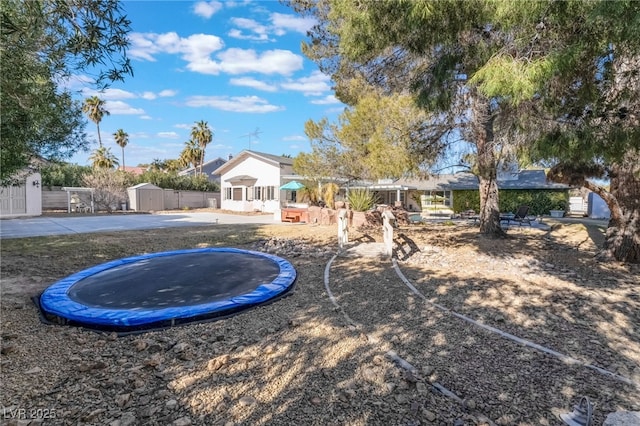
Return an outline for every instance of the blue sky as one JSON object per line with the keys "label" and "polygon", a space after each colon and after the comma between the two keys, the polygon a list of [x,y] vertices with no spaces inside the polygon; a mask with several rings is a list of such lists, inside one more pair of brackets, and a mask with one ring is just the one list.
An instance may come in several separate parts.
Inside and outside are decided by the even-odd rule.
{"label": "blue sky", "polygon": [[[70,83],[73,90],[81,90],[78,95],[81,100],[94,94],[105,100],[110,115],[104,117],[100,124],[101,141],[121,160],[121,149],[114,142],[113,133],[121,128],[129,134],[129,143],[125,149],[125,165],[130,166],[157,160],[177,158],[189,136],[191,128],[196,121],[207,120],[214,133],[214,138],[206,151],[206,160],[237,153],[246,148],[278,155],[287,154],[294,156],[311,148],[303,130],[305,121],[325,117],[332,119],[345,108],[334,96],[331,80],[301,53],[301,44],[314,21],[295,14],[293,10],[275,1],[206,1],[198,2],[176,1],[124,1],[123,5],[132,28],[128,53],[134,68],[134,76],[126,78],[124,83],[115,83],[102,93],[81,82],[90,80],[89,76],[78,76]],[[96,125],[89,121],[86,128],[89,138],[95,141],[91,149],[98,147]],[[89,153],[79,153],[70,160],[74,163],[87,165]]]}

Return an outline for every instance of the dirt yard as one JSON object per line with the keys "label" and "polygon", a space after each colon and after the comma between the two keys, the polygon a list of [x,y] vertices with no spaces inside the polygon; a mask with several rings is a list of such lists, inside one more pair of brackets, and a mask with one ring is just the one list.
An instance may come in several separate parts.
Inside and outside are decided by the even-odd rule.
{"label": "dirt yard", "polygon": [[[1,250],[1,415],[3,424],[27,424],[23,420],[42,419],[42,424],[107,425],[405,425],[562,425],[558,414],[570,411],[583,395],[595,403],[595,425],[601,425],[608,412],[640,408],[640,354],[640,269],[636,266],[597,263],[592,256],[603,235],[600,228],[578,224],[555,224],[549,232],[526,227],[509,230],[510,239],[498,240],[482,239],[472,225],[462,223],[401,227],[395,235],[397,268],[419,293],[409,290],[389,260],[346,255],[334,256],[338,249],[335,228],[309,225],[219,226],[3,240]],[[237,247],[273,252],[291,261],[298,271],[296,290],[290,297],[224,320],[120,337],[70,327],[43,325],[30,298],[57,280],[85,268],[117,258],[156,251],[219,246]],[[563,360],[462,320],[461,315],[569,357]],[[351,232],[353,245],[383,240],[380,231]],[[408,372],[387,356],[391,350],[416,369]],[[326,285],[338,306],[331,302]]]}

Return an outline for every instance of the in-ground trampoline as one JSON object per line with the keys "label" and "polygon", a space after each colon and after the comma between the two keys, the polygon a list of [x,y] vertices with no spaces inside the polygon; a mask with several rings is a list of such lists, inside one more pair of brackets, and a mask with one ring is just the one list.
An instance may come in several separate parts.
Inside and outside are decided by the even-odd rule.
{"label": "in-ground trampoline", "polygon": [[75,325],[98,330],[126,333],[167,327],[197,321],[204,321],[226,317],[250,308],[273,301],[284,296],[293,288],[297,275],[293,266],[285,259],[266,253],[230,248],[205,248],[155,253],[120,259],[92,267],[69,276],[51,285],[39,296],[38,303],[44,320],[51,323]]}

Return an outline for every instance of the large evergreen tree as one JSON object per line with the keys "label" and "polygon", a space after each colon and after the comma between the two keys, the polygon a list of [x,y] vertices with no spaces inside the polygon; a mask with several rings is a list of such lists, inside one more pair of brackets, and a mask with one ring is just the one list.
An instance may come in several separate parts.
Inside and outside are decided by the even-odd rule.
{"label": "large evergreen tree", "polygon": [[19,0],[1,0],[0,27],[0,60],[2,64],[0,100],[2,107],[2,142],[0,160],[0,180],[5,181],[21,168],[26,166],[34,155],[49,158],[64,158],[87,148],[87,144],[80,104],[72,100],[71,94],[64,91],[57,83],[74,73],[89,72],[96,77],[96,87],[104,87],[109,81],[120,80],[133,72],[125,53],[128,43],[129,22],[123,14],[118,2],[114,0],[23,1]]}
{"label": "large evergreen tree", "polygon": [[[359,76],[391,93],[410,89],[421,107],[449,116],[450,121],[475,148],[473,169],[479,178],[481,201],[481,231],[489,235],[502,235],[499,225],[496,171],[502,162],[529,158],[550,160],[555,166],[548,177],[558,181],[586,186],[602,195],[612,211],[603,257],[633,262],[640,260],[640,125],[638,117],[640,74],[640,3],[632,1],[544,1],[528,2],[506,1],[410,1],[396,0],[356,3],[346,0],[322,0],[314,2],[292,0],[291,4],[297,11],[314,14],[319,23],[310,33],[311,42],[303,45],[304,52],[334,78],[338,98],[352,105],[357,102],[344,84]],[[589,181],[588,177],[608,177],[611,181],[610,191]]]}
{"label": "large evergreen tree", "polygon": [[355,106],[347,109],[339,116],[337,123],[329,123],[327,119],[317,121],[309,120],[305,125],[305,132],[311,142],[312,153],[302,153],[294,160],[294,171],[308,177],[324,178],[332,176],[348,180],[377,179],[394,179],[423,173],[438,157],[438,145],[429,143],[433,138],[434,127],[430,124],[424,111],[416,107],[411,97],[407,95],[384,96],[373,89],[358,83],[358,101]]}
{"label": "large evergreen tree", "polygon": [[[552,180],[586,187],[600,195],[608,205],[611,216],[601,257],[640,264],[640,3],[631,1],[554,3],[550,13],[539,22],[540,39],[548,48],[553,77],[543,80],[538,94],[542,104],[528,127],[529,132],[538,137],[531,153],[533,158],[549,161],[552,166],[549,176]],[[598,183],[603,178],[610,181],[609,188]]]}
{"label": "large evergreen tree", "polygon": [[[317,3],[310,7],[308,1],[293,2],[293,7],[304,13],[313,13],[320,23],[310,32],[311,42],[303,45],[304,52],[326,72],[331,74],[336,84],[336,95],[345,102],[353,105],[357,100],[348,88],[353,78],[364,78],[369,84],[377,86],[387,93],[403,93],[409,90],[415,98],[418,105],[426,110],[438,126],[449,126],[449,131],[434,132],[430,145],[441,144],[442,149],[453,146],[445,138],[456,129],[474,149],[473,170],[479,178],[481,203],[480,232],[490,236],[503,236],[504,232],[500,226],[497,181],[497,171],[500,164],[515,157],[517,138],[512,138],[517,121],[514,112],[522,103],[522,99],[510,96],[512,87],[500,87],[492,94],[480,87],[474,76],[481,72],[491,59],[502,53],[519,54],[523,49],[514,38],[511,29],[492,24],[500,11],[501,2],[469,1],[406,1],[398,0],[354,3],[348,0],[330,0]],[[536,2],[522,7],[535,15],[540,7]],[[529,28],[533,25],[533,20],[519,22]]]}

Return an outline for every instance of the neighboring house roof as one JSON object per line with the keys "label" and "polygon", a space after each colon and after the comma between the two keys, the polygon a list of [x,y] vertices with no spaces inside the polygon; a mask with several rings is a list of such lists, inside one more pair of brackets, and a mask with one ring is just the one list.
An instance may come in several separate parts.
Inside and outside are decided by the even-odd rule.
{"label": "neighboring house roof", "polygon": [[[224,159],[220,157],[218,157],[218,158],[210,160],[202,164],[203,170],[209,168],[207,167],[212,165],[215,166],[217,162],[218,163],[224,164],[227,160]],[[177,174],[181,176],[193,173],[198,170],[199,170],[200,166],[196,166],[198,167],[190,167],[179,172]],[[217,174],[215,169],[209,174],[213,175]],[[216,166],[220,168],[220,165]]]}
{"label": "neighboring house roof", "polygon": [[[147,171],[147,167],[128,166],[124,166],[124,171],[131,173],[135,175],[141,175]],[[123,166],[119,166],[119,170],[123,170]]]}
{"label": "neighboring house roof", "polygon": [[[477,190],[479,183],[478,179],[474,174],[464,172],[463,173],[436,175],[424,180],[412,179],[403,179],[396,181],[388,185],[378,184],[372,189],[386,189],[391,190],[396,189],[399,185],[422,190],[433,190],[437,191],[452,190]],[[499,189],[519,189],[523,190],[540,189],[570,189],[568,185],[547,181],[545,171],[543,170],[524,170],[505,178],[498,178],[497,182]]]}
{"label": "neighboring house roof", "polygon": [[256,158],[275,166],[287,165],[291,166],[293,163],[293,158],[278,156],[270,154],[249,150],[243,150],[237,155],[215,170],[213,173],[221,175],[227,172],[246,159],[250,157]]}

